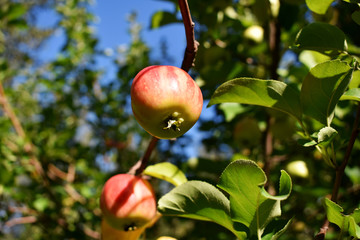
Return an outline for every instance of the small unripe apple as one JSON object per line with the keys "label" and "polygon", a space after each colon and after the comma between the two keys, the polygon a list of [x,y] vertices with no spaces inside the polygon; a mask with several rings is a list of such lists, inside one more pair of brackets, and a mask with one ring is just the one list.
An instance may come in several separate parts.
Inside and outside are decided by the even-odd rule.
{"label": "small unripe apple", "polygon": [[156,216],[157,208],[155,195],[151,185],[148,181],[139,176],[127,174],[119,174],[110,178],[105,184],[102,191],[100,199],[100,206],[104,218],[110,226],[116,229],[124,231],[136,230],[144,226],[153,220]]}
{"label": "small unripe apple", "polygon": [[188,73],[181,69],[173,66],[149,66],[138,73],[134,79],[131,88],[131,104],[134,115],[139,124],[149,133],[157,138],[168,139],[179,137],[188,131],[196,122],[199,118],[203,104],[203,97],[200,89]]}

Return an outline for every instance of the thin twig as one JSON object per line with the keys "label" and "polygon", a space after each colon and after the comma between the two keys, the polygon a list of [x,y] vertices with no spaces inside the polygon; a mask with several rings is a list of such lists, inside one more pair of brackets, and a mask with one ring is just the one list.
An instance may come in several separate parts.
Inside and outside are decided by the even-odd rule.
{"label": "thin twig", "polygon": [[192,66],[194,66],[194,62],[195,58],[198,48],[199,44],[195,39],[194,28],[195,24],[192,20],[187,0],[179,0],[178,2],[179,4],[182,17],[185,29],[186,39],[187,43],[181,68],[187,72],[189,71]]}
{"label": "thin twig", "polygon": [[38,213],[38,212],[34,210],[29,208],[26,206],[9,206],[8,208],[9,212],[16,213],[20,213],[28,215],[37,215]]}
{"label": "thin twig", "polygon": [[94,239],[99,239],[101,238],[101,234],[98,232],[92,229],[86,225],[84,224],[82,224],[82,228],[84,233],[88,236]]}
{"label": "thin twig", "polygon": [[275,119],[272,117],[268,115],[267,118],[266,124],[266,128],[264,134],[264,138],[263,142],[264,146],[264,165],[263,169],[268,178],[272,167],[272,159],[271,161],[273,150],[273,136],[271,131],[271,127],[273,124]]}
{"label": "thin twig", "polygon": [[72,185],[68,183],[64,187],[65,190],[72,199],[84,205],[86,202],[86,198],[84,197],[76,191],[76,190]]}
{"label": "thin twig", "polygon": [[[337,202],[338,200],[339,191],[344,173],[346,167],[350,159],[351,154],[353,147],[358,135],[359,135],[360,113],[360,104],[358,104],[355,120],[353,125],[351,137],[350,137],[344,157],[342,162],[340,166],[336,168],[336,172],[335,181],[332,193],[331,199],[333,202]],[[315,237],[314,239],[316,240],[320,240],[325,239],[325,236],[327,231],[329,227],[329,223],[328,219],[325,219],[324,223],[319,232]]]}
{"label": "thin twig", "polygon": [[3,107],[3,109],[4,111],[11,121],[14,128],[16,132],[20,137],[24,139],[25,137],[25,133],[20,122],[12,108],[7,100],[4,89],[1,83],[0,84],[0,103]]}
{"label": "thin twig", "polygon": [[[279,65],[280,59],[280,37],[281,29],[277,17],[271,15],[271,19],[269,23],[269,48],[271,56],[272,61],[269,67],[270,74],[270,78],[276,80],[278,77],[277,70]],[[270,127],[274,124],[275,119],[267,113],[267,125],[265,131],[263,135],[264,157],[264,171],[267,176],[269,176],[273,163],[272,155],[273,153],[273,135]],[[274,191],[270,185],[268,191]]]}
{"label": "thin twig", "polygon": [[10,227],[8,228],[15,226],[15,225],[24,224],[33,223],[37,221],[37,218],[34,216],[26,216],[28,217],[24,217],[14,218],[10,220],[5,223],[5,226]]}
{"label": "thin twig", "polygon": [[150,141],[148,146],[145,152],[143,157],[129,170],[128,174],[132,174],[139,175],[143,172],[147,165],[150,158],[152,152],[156,146],[157,143],[159,139],[155,137],[152,137],[151,141]]}
{"label": "thin twig", "polygon": [[278,75],[277,71],[280,60],[280,44],[281,30],[280,25],[277,18],[273,17],[269,23],[269,47],[271,54],[272,60],[270,68],[270,75],[271,79],[277,80],[279,75]]}
{"label": "thin twig", "polygon": [[341,165],[337,168],[336,173],[336,177],[334,189],[331,200],[336,202],[338,198],[338,194],[342,178],[346,167],[350,159],[351,153],[355,142],[359,133],[360,115],[360,104],[358,104],[358,106],[354,123],[351,136],[345,153],[344,158]]}

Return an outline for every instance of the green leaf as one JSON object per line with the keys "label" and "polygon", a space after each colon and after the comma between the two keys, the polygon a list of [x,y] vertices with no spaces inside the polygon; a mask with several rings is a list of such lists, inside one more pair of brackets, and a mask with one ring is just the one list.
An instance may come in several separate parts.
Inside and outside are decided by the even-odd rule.
{"label": "green leaf", "polygon": [[317,142],[314,140],[310,140],[310,141],[307,139],[299,139],[297,142],[301,145],[305,147],[309,147],[317,145]]}
{"label": "green leaf", "polygon": [[233,221],[241,223],[250,229],[250,235],[260,236],[269,222],[274,218],[281,215],[280,201],[285,199],[289,196],[291,189],[291,180],[288,174],[284,171],[282,171],[280,182],[280,196],[273,196],[267,193],[264,188],[266,181],[266,176],[262,169],[254,162],[250,160],[238,160],[229,164],[222,174],[218,186],[225,191],[229,193],[230,197],[230,202],[231,214]]}
{"label": "green leaf", "polygon": [[308,25],[301,30],[298,34],[295,41],[295,46],[302,50],[312,50],[320,52],[326,54],[331,55],[338,54],[347,50],[347,45],[345,35],[340,29],[335,26],[325,23],[315,22]]}
{"label": "green leaf", "polygon": [[247,110],[247,108],[240,104],[236,103],[223,103],[219,106],[219,110],[220,109],[224,112],[225,118],[226,121],[229,122],[235,118],[238,114],[242,113]]}
{"label": "green leaf", "polygon": [[310,71],[303,81],[301,92],[301,102],[304,113],[325,125],[329,126],[333,118],[335,107],[348,85],[352,77],[352,69],[344,62],[337,60],[329,61],[317,65],[313,68]]}
{"label": "green leaf", "polygon": [[323,146],[327,146],[335,137],[338,133],[336,130],[331,127],[325,127],[321,129],[318,134],[318,144]]}
{"label": "green leaf", "polygon": [[287,230],[290,225],[290,224],[292,221],[292,219],[288,220],[290,221],[280,220],[274,220],[270,222],[266,228],[264,233],[262,237],[261,236],[261,240],[276,240],[280,238],[283,233]]}
{"label": "green leaf", "polygon": [[298,119],[300,119],[302,115],[298,91],[290,86],[282,82],[273,80],[265,80],[250,78],[238,78],[226,82],[218,87],[211,98],[208,106],[221,103],[232,102],[247,104],[257,105],[271,108],[282,111],[291,115]]}
{"label": "green leaf", "polygon": [[172,215],[206,221],[212,221],[228,229],[241,239],[245,237],[245,234],[234,230],[232,221],[230,215],[230,202],[221,191],[212,185],[201,181],[189,181],[175,188],[158,200],[158,210],[164,215]]}
{"label": "green leaf", "polygon": [[281,173],[279,185],[279,195],[275,196],[271,195],[267,192],[266,192],[264,188],[261,189],[261,192],[266,198],[276,200],[286,200],[289,196],[292,188],[292,184],[291,179],[289,175],[286,171],[282,170],[281,169]]}
{"label": "green leaf", "polygon": [[353,12],[351,16],[354,22],[356,22],[359,26],[360,24],[360,11],[357,11]]}
{"label": "green leaf", "polygon": [[325,14],[327,10],[331,4],[334,0],[306,0],[306,3],[310,10],[318,14]]}
{"label": "green leaf", "polygon": [[360,228],[358,224],[360,220],[360,216],[359,209],[356,209],[353,214],[349,215],[344,215],[342,214],[343,210],[342,207],[335,203],[329,199],[325,198],[325,206],[328,220],[333,223],[337,225],[339,227],[344,231],[349,232],[350,235],[357,238],[360,238]]}
{"label": "green leaf", "polygon": [[360,209],[356,208],[358,209],[355,209],[353,213],[351,215],[354,219],[357,224],[359,224],[360,222]]}
{"label": "green leaf", "polygon": [[360,237],[360,226],[356,223],[354,218],[353,217],[349,217],[349,231],[350,235],[357,238],[358,240]]}
{"label": "green leaf", "polygon": [[331,60],[331,57],[317,51],[309,50],[303,50],[299,55],[299,60],[310,69],[320,63]]}
{"label": "green leaf", "polygon": [[358,70],[354,70],[353,75],[353,77],[349,85],[349,89],[356,88],[360,88],[360,71]]}
{"label": "green leaf", "polygon": [[162,162],[164,163],[160,163],[153,165],[148,166],[144,171],[144,174],[147,175],[161,179],[169,182],[176,186],[180,185],[188,181],[184,173],[176,166],[168,162]]}
{"label": "green leaf", "polygon": [[151,24],[151,28],[154,29],[155,29],[168,24],[181,22],[181,21],[177,19],[175,14],[169,12],[163,11],[158,11],[152,15]]}
{"label": "green leaf", "polygon": [[341,100],[351,100],[360,102],[360,88],[352,88],[354,89],[350,89],[343,94],[340,99]]}
{"label": "green leaf", "polygon": [[327,214],[327,217],[329,221],[341,227],[343,226],[344,216],[340,213],[344,211],[343,210],[342,207],[338,205],[329,199],[327,198],[325,198],[325,206]]}

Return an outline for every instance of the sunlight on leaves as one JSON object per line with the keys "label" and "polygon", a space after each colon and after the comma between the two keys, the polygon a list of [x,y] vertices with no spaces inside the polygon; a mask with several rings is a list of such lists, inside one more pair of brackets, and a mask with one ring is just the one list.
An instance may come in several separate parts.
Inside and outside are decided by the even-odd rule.
{"label": "sunlight on leaves", "polygon": [[230,215],[230,202],[220,190],[208,183],[200,181],[189,181],[175,188],[159,200],[158,205],[158,210],[164,215],[174,215],[199,220],[215,222],[228,229],[241,239],[245,237],[245,233],[238,232],[233,229],[233,224]]}
{"label": "sunlight on leaves", "polygon": [[352,70],[347,63],[336,60],[328,61],[317,65],[313,68],[310,71],[303,81],[301,92],[301,104],[302,104],[304,113],[325,125],[329,126],[334,116],[334,112],[336,105],[350,82],[352,77]]}
{"label": "sunlight on leaves", "polygon": [[306,3],[310,10],[318,14],[324,14],[328,11],[327,10],[331,4],[334,0],[306,0]]}
{"label": "sunlight on leaves", "polygon": [[167,181],[176,186],[178,186],[188,181],[184,173],[176,166],[175,165],[168,162],[163,162],[157,164],[148,166],[144,171],[144,174],[147,175]]}
{"label": "sunlight on leaves", "polygon": [[332,223],[336,224],[338,227],[342,229],[342,231],[349,232],[350,235],[354,237],[359,238],[360,236],[360,226],[358,225],[360,221],[360,209],[355,209],[353,213],[349,215],[345,215],[341,212],[343,212],[343,208],[334,202],[329,199],[325,198],[325,206],[328,220]]}
{"label": "sunlight on leaves", "polygon": [[220,178],[219,187],[230,194],[230,208],[233,221],[241,224],[249,228],[250,235],[261,236],[270,221],[281,215],[280,201],[287,199],[292,189],[291,177],[285,171],[281,171],[279,196],[273,196],[266,192],[264,186],[267,180],[264,172],[254,161],[248,160],[237,160],[239,161],[232,162],[224,171]]}
{"label": "sunlight on leaves", "polygon": [[360,102],[360,88],[354,88],[352,89],[351,89],[347,91],[341,96],[340,100],[351,100],[355,101]]}
{"label": "sunlight on leaves", "polygon": [[217,88],[210,101],[208,106],[221,103],[232,102],[262,106],[271,108],[282,111],[291,115],[297,119],[301,119],[302,113],[299,98],[299,92],[294,88],[282,82],[273,80],[264,80],[252,78],[237,78],[224,83]]}

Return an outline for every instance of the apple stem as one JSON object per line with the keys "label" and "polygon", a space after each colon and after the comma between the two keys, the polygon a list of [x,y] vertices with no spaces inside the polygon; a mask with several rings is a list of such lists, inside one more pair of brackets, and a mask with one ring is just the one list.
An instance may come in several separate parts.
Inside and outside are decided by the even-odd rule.
{"label": "apple stem", "polygon": [[136,164],[132,166],[128,172],[128,174],[137,175],[141,175],[144,170],[146,167],[152,152],[156,146],[157,143],[159,139],[153,136],[148,146],[144,155]]}

